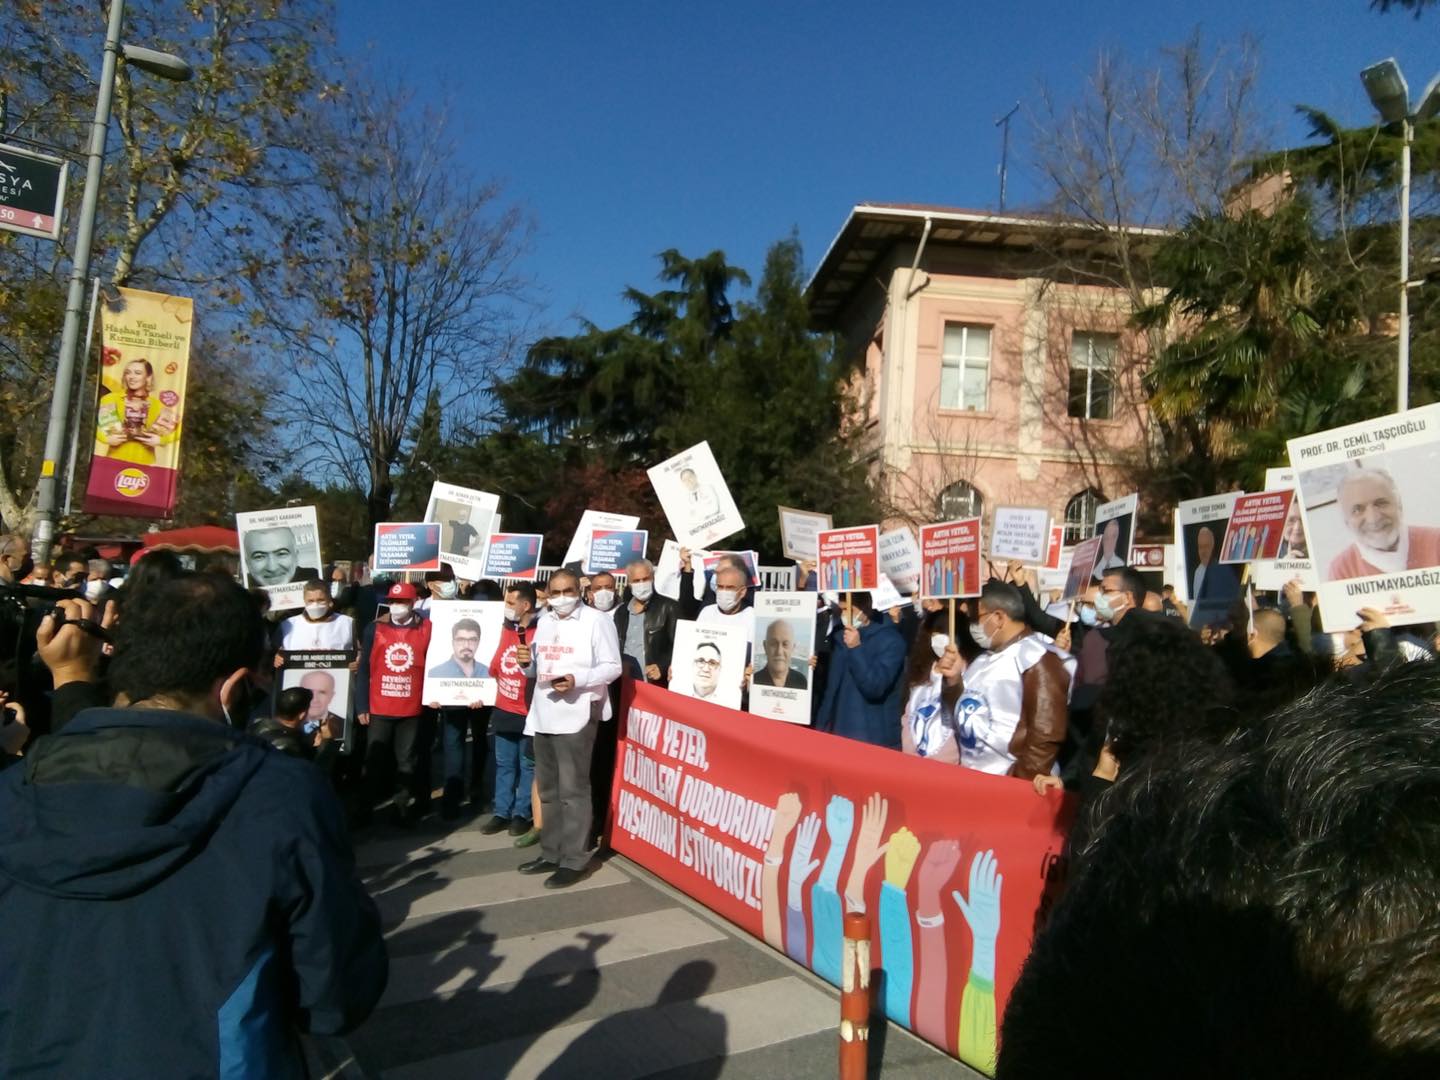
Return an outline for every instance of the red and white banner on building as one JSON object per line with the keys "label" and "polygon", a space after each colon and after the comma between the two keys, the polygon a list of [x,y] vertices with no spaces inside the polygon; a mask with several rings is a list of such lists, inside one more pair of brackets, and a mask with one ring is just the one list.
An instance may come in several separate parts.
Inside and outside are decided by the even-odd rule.
{"label": "red and white banner on building", "polygon": [[974,1066],[994,1072],[997,1024],[1051,895],[1071,805],[1059,795],[1039,796],[1027,782],[991,776],[744,714],[626,679],[610,820],[611,847],[718,913],[838,985],[844,912],[863,909],[872,915],[872,964],[884,971],[883,1005],[890,1018]]}

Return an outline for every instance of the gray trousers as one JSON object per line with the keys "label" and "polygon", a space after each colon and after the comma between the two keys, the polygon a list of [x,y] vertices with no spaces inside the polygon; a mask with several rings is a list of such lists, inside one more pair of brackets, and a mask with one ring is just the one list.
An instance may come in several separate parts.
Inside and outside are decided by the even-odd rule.
{"label": "gray trousers", "polygon": [[534,737],[535,774],[542,811],[541,857],[566,868],[580,870],[588,864],[587,843],[592,824],[590,767],[599,721],[595,714],[586,726],[576,733],[550,735],[537,733]]}

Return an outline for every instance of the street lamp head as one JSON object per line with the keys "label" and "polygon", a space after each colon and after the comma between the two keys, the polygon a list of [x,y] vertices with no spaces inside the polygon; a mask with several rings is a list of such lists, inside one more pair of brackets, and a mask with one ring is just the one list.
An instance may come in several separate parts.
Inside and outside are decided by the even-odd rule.
{"label": "street lamp head", "polygon": [[1420,104],[1416,111],[1416,121],[1426,121],[1440,115],[1440,75],[1436,75],[1428,85],[1421,98]]}
{"label": "street lamp head", "polygon": [[1370,100],[1385,123],[1394,123],[1406,119],[1409,110],[1408,87],[1397,62],[1392,57],[1362,70],[1361,77]]}
{"label": "street lamp head", "polygon": [[122,53],[127,63],[152,75],[172,81],[183,82],[192,78],[193,72],[189,64],[179,57],[169,53],[128,44],[121,44]]}

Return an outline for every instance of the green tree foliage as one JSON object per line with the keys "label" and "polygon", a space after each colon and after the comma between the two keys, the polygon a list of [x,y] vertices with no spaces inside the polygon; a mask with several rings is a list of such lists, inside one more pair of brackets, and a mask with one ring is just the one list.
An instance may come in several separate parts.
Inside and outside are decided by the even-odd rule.
{"label": "green tree foliage", "polygon": [[516,530],[526,520],[553,528],[546,548],[558,552],[585,506],[638,514],[653,534],[668,535],[644,469],[702,440],[708,440],[748,525],[744,535],[725,541],[734,548],[754,547],[770,558],[780,558],[776,504],[831,510],[840,521],[872,521],[877,512],[849,425],[841,364],[832,342],[808,331],[801,249],[793,238],[772,247],[753,300],[733,303],[730,292],[750,279],[717,251],[693,260],[672,249],[660,255],[662,289],[654,294],[627,290],[635,313],[626,325],[606,330],[589,324],[578,336],[546,338],[534,346],[519,369],[496,387],[505,423],[470,446],[457,460],[490,478],[490,488],[507,495],[505,527]]}

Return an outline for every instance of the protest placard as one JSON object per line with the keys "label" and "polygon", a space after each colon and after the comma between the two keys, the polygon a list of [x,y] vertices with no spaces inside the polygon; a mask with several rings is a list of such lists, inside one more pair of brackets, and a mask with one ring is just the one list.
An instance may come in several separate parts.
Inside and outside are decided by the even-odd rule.
{"label": "protest placard", "polygon": [[881,533],[879,539],[879,563],[881,574],[888,577],[895,587],[908,586],[918,581],[920,570],[920,553],[914,534],[908,527],[904,526]]}
{"label": "protest placard", "polygon": [[1233,564],[1275,559],[1283,543],[1284,526],[1294,500],[1294,490],[1282,489],[1242,495],[1235,502],[1222,546],[1221,562]]}
{"label": "protest placard", "polygon": [[262,588],[267,595],[273,611],[302,607],[305,581],[319,579],[322,562],[316,510],[312,505],[235,514],[240,541],[242,574],[249,588]]}
{"label": "protest placard", "polygon": [[995,509],[990,540],[990,557],[994,560],[1018,560],[1027,565],[1042,565],[1047,559],[1050,536],[1049,511],[1043,508],[1002,506]]}
{"label": "protest placard", "polygon": [[1197,628],[1225,621],[1229,616],[1230,607],[1240,596],[1240,577],[1232,567],[1219,561],[1220,546],[1226,532],[1232,509],[1240,493],[1228,492],[1201,499],[1182,501],[1175,511],[1177,543],[1183,553],[1184,571],[1181,582],[1176,582],[1177,590],[1183,584],[1190,606],[1190,626]]}
{"label": "protest placard", "polygon": [[598,528],[593,530],[584,567],[585,573],[591,575],[603,572],[622,572],[631,561],[645,558],[649,533],[645,530],[619,530]]}
{"label": "protest placard", "polygon": [[1101,537],[1090,537],[1071,548],[1071,559],[1061,599],[1068,601],[1079,598],[1093,582],[1093,571],[1101,550],[1102,542]]}
{"label": "protest placard", "polygon": [[619,514],[587,509],[582,514],[573,536],[561,562],[561,566],[580,565],[588,554],[591,535],[595,529],[616,530],[632,530],[638,528],[639,516]]}
{"label": "protest placard", "polygon": [[745,525],[707,442],[702,442],[646,470],[675,538],[683,547],[698,548],[707,547],[744,529]]}
{"label": "protest placard", "polygon": [[778,511],[783,554],[788,558],[813,562],[818,562],[818,533],[833,528],[833,518],[829,515],[779,506]]}
{"label": "protest placard", "polygon": [[492,533],[488,541],[483,577],[535,581],[538,575],[543,539],[540,534],[521,534]]}
{"label": "protest placard", "polygon": [[491,493],[437,481],[432,486],[423,521],[441,524],[440,560],[451,565],[457,577],[474,581],[484,576],[485,550],[490,534],[499,531],[498,514],[498,496]]}
{"label": "protest placard", "polygon": [[970,597],[979,595],[981,587],[980,563],[981,523],[979,517],[920,526],[920,541],[922,569],[920,584],[922,598]]}
{"label": "protest placard", "polygon": [[1440,437],[1440,407],[1437,403],[1292,440],[1288,442],[1289,460],[1295,472],[1309,550],[1319,577],[1318,599],[1327,631],[1354,628],[1361,608],[1376,608],[1395,626],[1440,619]]}
{"label": "protest placard", "polygon": [[1064,550],[1064,536],[1065,528],[1062,524],[1050,526],[1049,545],[1047,551],[1047,556],[1042,568],[1048,570],[1060,570],[1062,554]]}
{"label": "protest placard", "polygon": [[877,525],[863,526],[822,531],[817,538],[819,590],[841,592],[871,590],[879,584],[879,529]]}
{"label": "protest placard", "polygon": [[806,724],[810,722],[812,673],[810,662],[813,651],[816,620],[816,594],[811,592],[764,592],[756,594],[754,606],[752,661],[753,668],[749,699],[749,711],[754,714],[791,723]]}
{"label": "protest placard", "polygon": [[[1319,579],[1310,556],[1308,540],[1305,533],[1301,503],[1297,495],[1291,502],[1282,530],[1283,534],[1281,547],[1275,559],[1255,561],[1251,568],[1251,579],[1259,590],[1281,590],[1292,580],[1298,581],[1302,590],[1312,592],[1318,589]],[[1265,490],[1295,489],[1294,471],[1287,467],[1267,468],[1265,475]]]}
{"label": "protest placard", "polygon": [[434,571],[441,569],[441,524],[428,522],[388,522],[375,525],[371,564],[372,573],[400,573]]}
{"label": "protest placard", "polygon": [[1130,549],[1134,541],[1135,521],[1138,508],[1138,494],[1131,495],[1097,506],[1093,536],[1102,539],[1091,573],[1092,580],[1099,581],[1106,571],[1130,565]]}
{"label": "protest placard", "polygon": [[504,616],[504,603],[496,601],[436,601],[430,604],[428,613],[433,629],[426,657],[422,699],[428,705],[456,706],[493,705],[496,699],[496,674],[489,669],[500,645]]}
{"label": "protest placard", "polygon": [[751,631],[747,626],[680,620],[676,623],[669,688],[679,694],[735,709],[740,707],[745,686],[745,669]]}
{"label": "protest placard", "polygon": [[1059,556],[1053,561],[1057,564],[1053,567],[1047,565],[1041,569],[1038,575],[1041,588],[1048,591],[1058,589],[1063,591],[1068,579],[1073,560],[1073,547],[1067,548],[1062,545],[1059,550]]}
{"label": "protest placard", "polygon": [[350,737],[352,689],[350,665],[356,655],[354,650],[310,651],[286,651],[282,653],[283,663],[278,689],[302,688],[311,691],[312,698],[303,726],[304,733],[309,737],[323,726],[326,738],[348,742]]}

